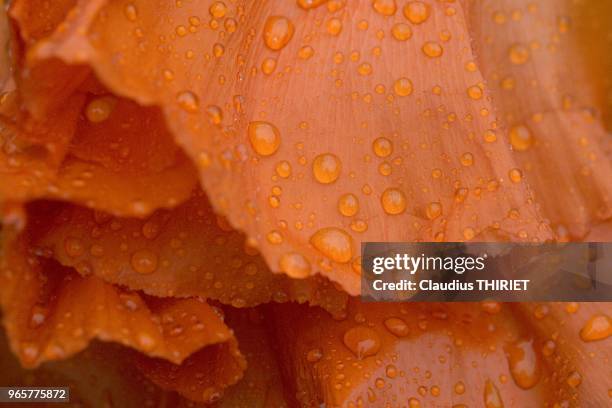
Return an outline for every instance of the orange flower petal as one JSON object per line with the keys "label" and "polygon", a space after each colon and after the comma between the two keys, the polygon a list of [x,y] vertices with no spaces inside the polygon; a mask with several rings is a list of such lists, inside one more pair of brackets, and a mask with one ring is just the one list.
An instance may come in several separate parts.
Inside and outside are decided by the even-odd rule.
{"label": "orange flower petal", "polygon": [[[236,339],[216,311],[201,300],[189,299],[184,300],[145,298],[134,292],[121,290],[93,276],[81,277],[52,261],[27,252],[23,239],[6,241],[0,271],[3,284],[0,290],[0,301],[4,315],[4,323],[11,347],[25,367],[35,367],[46,361],[66,358],[84,349],[92,339],[115,342],[145,353],[137,358],[147,367],[175,367],[174,372],[195,374],[192,361],[215,361],[214,369],[206,372],[211,376],[192,381],[214,384],[218,392],[239,380],[245,367],[244,357],[238,352]],[[191,391],[179,384],[163,383],[164,387],[189,395]],[[146,370],[153,382],[161,383],[155,371]]]}
{"label": "orange flower petal", "polygon": [[3,335],[0,341],[0,383],[14,386],[31,387],[70,387],[70,401],[72,405],[95,406],[101,403],[105,403],[111,406],[142,406],[154,401],[167,401],[169,405],[177,406],[182,400],[177,394],[161,390],[145,378],[135,366],[127,349],[115,343],[91,342],[87,349],[66,360],[48,362],[35,369],[24,369],[9,348]]}
{"label": "orange flower petal", "polygon": [[[606,340],[586,344],[578,338],[580,329],[596,311],[609,313],[610,307],[603,305],[592,308],[581,317],[546,318],[536,322],[515,311],[512,306],[493,302],[462,304],[399,304],[363,303],[351,302],[346,320],[336,321],[315,309],[274,307],[276,338],[281,350],[281,360],[294,383],[290,395],[296,395],[299,403],[304,406],[324,404],[329,406],[360,405],[384,406],[399,401],[412,402],[413,406],[533,406],[563,404],[571,401],[585,403],[609,401],[607,380],[591,373],[608,371],[609,351],[605,345]],[[565,306],[550,306],[551,314]],[[297,321],[291,317],[297,314],[302,317]],[[532,323],[539,327],[535,331]]]}
{"label": "orange flower petal", "polygon": [[[176,140],[197,165],[214,207],[226,215],[231,223],[256,241],[272,269],[283,270],[282,257],[297,253],[304,257],[302,264],[342,284],[349,293],[358,293],[359,275],[350,264],[356,259],[359,240],[431,240],[505,239],[542,240],[550,236],[530,199],[525,183],[512,183],[507,176],[516,165],[506,142],[484,143],[487,132],[497,132],[493,106],[478,85],[485,80],[479,71],[468,72],[462,67],[474,58],[461,5],[435,4],[410,38],[393,33],[394,24],[405,24],[403,15],[385,18],[371,8],[328,10],[320,7],[307,12],[293,3],[230,5],[216,17],[200,16],[205,4],[163,9],[141,0],[126,5],[106,4],[103,13],[94,14],[100,3],[76,5],[66,29],[41,42],[33,56],[42,60],[57,57],[70,64],[88,63],[108,88],[141,103],[161,105]],[[344,195],[351,194],[359,210],[337,208]],[[283,224],[280,245],[264,239]],[[280,20],[267,24],[268,16],[283,16]],[[265,38],[275,40],[271,50],[266,48]],[[266,37],[265,29],[277,31]],[[437,32],[441,23],[447,30]]]}
{"label": "orange flower petal", "polygon": [[145,216],[160,207],[172,207],[188,198],[197,180],[191,161],[175,146],[167,132],[161,115],[157,109],[140,107],[133,103],[113,96],[90,94],[85,103],[85,95],[77,92],[60,111],[43,121],[36,121],[24,113],[25,119],[13,124],[5,120],[1,135],[6,147],[0,154],[0,176],[3,181],[0,191],[0,198],[4,200],[24,201],[30,199],[45,197],[77,202],[119,215]]}
{"label": "orange flower petal", "polygon": [[546,363],[551,367],[560,383],[554,395],[558,400],[579,401],[583,405],[604,406],[609,404],[610,398],[609,368],[612,357],[610,346],[612,339],[612,305],[608,303],[569,303],[518,303],[513,306],[523,321],[528,323],[532,333],[542,339],[543,350],[553,353],[545,357]]}
{"label": "orange flower petal", "polygon": [[[536,198],[561,239],[582,239],[593,225],[612,217],[612,163],[609,155],[610,139],[602,121],[601,113],[610,107],[610,101],[605,101],[605,83],[610,81],[610,73],[597,73],[593,58],[606,60],[607,53],[603,47],[598,48],[600,57],[593,57],[608,28],[604,2],[589,1],[580,4],[569,1],[552,1],[526,4],[517,9],[517,1],[505,0],[501,2],[484,1],[472,10],[469,22],[476,49],[476,64],[487,82],[495,104],[507,126],[504,136],[509,138],[514,149],[514,159],[535,192]],[[597,65],[604,67],[605,63],[599,60]]]}
{"label": "orange flower petal", "polygon": [[196,190],[190,200],[171,211],[159,210],[147,219],[117,218],[77,206],[42,203],[30,206],[31,223],[27,233],[31,238],[31,246],[51,251],[54,258],[64,265],[73,267],[83,274],[93,273],[108,282],[115,283],[156,296],[200,296],[238,307],[247,307],[269,302],[299,301],[321,306],[333,313],[339,313],[344,307],[347,295],[322,278],[290,279],[283,275],[271,273],[263,260],[254,249],[246,247],[244,237],[227,226],[226,222],[214,214],[204,193]]}
{"label": "orange flower petal", "polygon": [[247,311],[225,308],[227,324],[235,331],[235,335],[240,345],[240,349],[247,361],[247,368],[242,379],[227,390],[219,404],[219,408],[244,407],[262,408],[273,407],[283,408],[288,406],[284,395],[283,382],[275,351],[274,344],[270,342],[264,314],[262,308],[254,308]]}

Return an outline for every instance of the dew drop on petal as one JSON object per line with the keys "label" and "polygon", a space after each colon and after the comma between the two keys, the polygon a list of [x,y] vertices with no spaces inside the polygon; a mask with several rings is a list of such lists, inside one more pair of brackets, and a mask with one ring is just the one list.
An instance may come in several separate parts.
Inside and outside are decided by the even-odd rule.
{"label": "dew drop on petal", "polygon": [[488,379],[485,384],[484,391],[484,402],[485,408],[503,408],[504,406],[503,401],[499,392],[499,391],[493,382]]}
{"label": "dew drop on petal", "polygon": [[372,145],[372,149],[377,156],[382,158],[387,157],[392,154],[393,150],[393,146],[392,141],[384,137],[380,137],[375,139]]}
{"label": "dew drop on petal", "polygon": [[341,263],[346,263],[351,260],[353,252],[353,245],[351,236],[341,229],[333,227],[321,228],[311,236],[310,243],[321,253],[333,261]]}
{"label": "dew drop on petal", "polygon": [[300,254],[295,252],[291,252],[282,255],[280,259],[279,264],[280,270],[288,275],[289,277],[297,279],[302,279],[308,277],[310,274],[311,268],[310,264],[306,258]]}
{"label": "dew drop on petal", "polygon": [[540,376],[540,370],[538,358],[534,349],[532,341],[521,340],[516,342],[508,344],[504,348],[508,362],[509,368],[514,381],[521,389],[529,389],[533,387],[538,383]]}
{"label": "dew drop on petal", "polygon": [[149,250],[144,249],[134,252],[131,258],[131,265],[134,270],[138,273],[143,274],[148,274],[152,273],[157,269],[158,261],[157,255]]}
{"label": "dew drop on petal", "polygon": [[413,90],[413,85],[411,80],[407,78],[398,78],[394,83],[394,91],[396,95],[401,96],[407,96],[412,94]]}
{"label": "dew drop on petal", "polygon": [[270,16],[266,21],[264,28],[264,41],[267,47],[274,51],[278,51],[285,47],[293,37],[295,29],[293,23],[285,17],[281,16]]}
{"label": "dew drop on petal", "polygon": [[525,46],[521,44],[513,44],[509,49],[508,53],[511,63],[517,65],[521,65],[525,63],[529,60],[530,56],[529,49]]}
{"label": "dew drop on petal", "polygon": [[343,341],[346,347],[359,359],[375,355],[379,350],[381,346],[381,342],[379,336],[376,331],[370,328],[362,326],[356,326],[346,331],[343,337]]}
{"label": "dew drop on petal", "polygon": [[533,142],[533,138],[530,129],[523,125],[515,125],[510,128],[509,135],[510,142],[514,150],[519,151],[526,151],[532,146]]}
{"label": "dew drop on petal", "polygon": [[583,341],[587,342],[603,340],[611,336],[612,336],[612,319],[608,316],[603,314],[599,314],[591,317],[583,327],[580,331],[580,336]]}
{"label": "dew drop on petal", "polygon": [[573,371],[567,376],[566,381],[569,386],[573,388],[576,388],[581,385],[582,381],[582,377],[581,374],[576,371]]}
{"label": "dew drop on petal", "polygon": [[521,182],[523,176],[521,170],[516,168],[514,168],[509,171],[509,178],[512,182],[517,183]]}
{"label": "dew drop on petal", "polygon": [[385,320],[384,324],[387,330],[394,335],[398,337],[406,337],[409,333],[409,328],[405,321],[400,318],[392,317]]}
{"label": "dew drop on petal", "polygon": [[340,175],[342,166],[340,160],[336,155],[330,153],[326,153],[317,156],[314,160],[312,166],[313,175],[317,181],[323,184],[329,184],[335,182]]}
{"label": "dew drop on petal", "polygon": [[406,210],[407,204],[407,200],[405,194],[401,190],[394,188],[387,188],[383,193],[381,197],[381,202],[383,209],[387,214],[394,215],[402,214]]}
{"label": "dew drop on petal", "polygon": [[209,12],[212,17],[219,19],[224,18],[227,13],[227,7],[224,2],[220,1],[215,1],[209,8]]}
{"label": "dew drop on petal", "polygon": [[180,107],[185,111],[189,113],[196,113],[199,109],[199,99],[196,94],[190,91],[182,91],[177,94],[177,101]]}
{"label": "dew drop on petal", "polygon": [[348,193],[341,196],[338,201],[338,209],[341,214],[348,217],[353,216],[359,211],[359,202],[357,197],[354,194]]}
{"label": "dew drop on petal", "polygon": [[248,135],[250,143],[256,153],[262,156],[269,156],[275,153],[279,148],[281,140],[280,133],[274,125],[268,122],[262,121],[249,122],[248,129]]}
{"label": "dew drop on petal", "polygon": [[441,203],[437,202],[429,202],[426,208],[426,215],[428,219],[433,220],[439,217],[442,213],[442,207]]}
{"label": "dew drop on petal", "polygon": [[305,10],[307,10],[315,8],[327,2],[327,0],[297,0],[297,2],[298,6]]}
{"label": "dew drop on petal", "polygon": [[421,1],[410,1],[404,6],[403,13],[406,19],[408,19],[411,23],[416,24],[420,24],[425,22],[430,17],[431,9],[429,5]]}
{"label": "dew drop on petal", "polygon": [[443,49],[441,45],[439,43],[433,42],[427,42],[422,45],[422,50],[425,55],[430,58],[436,58],[440,57],[443,53]]}
{"label": "dew drop on petal", "polygon": [[372,5],[373,9],[378,13],[384,16],[391,16],[395,14],[397,9],[397,5],[395,0],[373,0]]}
{"label": "dew drop on petal", "polygon": [[99,123],[104,121],[108,119],[114,109],[117,101],[115,97],[109,96],[104,96],[93,99],[89,102],[86,107],[85,113],[88,120],[93,123]]}
{"label": "dew drop on petal", "polygon": [[67,237],[64,241],[64,248],[66,253],[69,257],[74,258],[81,256],[85,250],[84,246],[82,242],[79,238],[73,237]]}
{"label": "dew drop on petal", "polygon": [[393,38],[399,41],[405,41],[411,38],[412,36],[412,30],[408,24],[402,23],[396,23],[398,24],[394,24],[391,31]]}

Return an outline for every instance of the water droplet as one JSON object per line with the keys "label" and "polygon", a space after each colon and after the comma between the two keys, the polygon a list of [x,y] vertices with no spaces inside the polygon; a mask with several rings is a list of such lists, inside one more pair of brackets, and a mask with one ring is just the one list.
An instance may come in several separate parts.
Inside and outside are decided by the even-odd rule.
{"label": "water droplet", "polygon": [[397,9],[397,5],[395,0],[374,0],[372,3],[374,10],[378,13],[384,16],[391,16],[395,14]]}
{"label": "water droplet", "polygon": [[517,183],[521,182],[522,178],[522,173],[520,169],[514,168],[509,171],[509,177],[512,182]]}
{"label": "water droplet", "polygon": [[609,316],[602,314],[598,314],[590,318],[585,325],[580,331],[580,336],[582,340],[586,342],[597,341],[605,339],[612,336],[612,320]]}
{"label": "water droplet", "polygon": [[326,27],[327,31],[330,35],[335,36],[339,35],[342,30],[342,23],[340,19],[336,18],[331,18],[327,23]]}
{"label": "water droplet", "polygon": [[375,139],[372,145],[373,150],[376,155],[377,156],[382,158],[387,157],[392,154],[393,150],[393,146],[392,142],[388,139],[384,137],[380,137]]}
{"label": "water droplet", "polygon": [[474,238],[475,234],[475,233],[474,229],[470,227],[466,227],[463,231],[463,235],[465,240],[470,240]]}
{"label": "water droplet", "polygon": [[424,22],[428,19],[430,15],[431,9],[429,5],[423,2],[419,1],[409,1],[403,9],[403,13],[406,19],[408,19],[411,23],[416,24],[420,24]]}
{"label": "water droplet", "polygon": [[150,335],[148,333],[142,332],[137,335],[137,340],[139,345],[142,349],[146,351],[150,351],[154,349],[157,344],[156,340]]}
{"label": "water droplet", "polygon": [[308,362],[313,363],[317,362],[323,357],[323,353],[321,349],[317,348],[311,350],[307,352],[306,358]]}
{"label": "water droplet", "polygon": [[144,249],[136,252],[132,254],[131,261],[131,265],[134,270],[138,273],[143,274],[148,274],[152,273],[157,269],[158,259],[156,254],[148,250]]}
{"label": "water droplet", "polygon": [[460,161],[463,166],[468,167],[474,164],[474,157],[471,153],[467,152],[460,157]]}
{"label": "water droplet", "polygon": [[498,389],[492,381],[487,380],[485,384],[484,391],[484,398],[485,408],[503,408],[504,406],[501,396]]}
{"label": "water droplet", "polygon": [[138,11],[135,5],[131,3],[129,3],[125,6],[124,10],[124,14],[129,21],[136,21],[138,15]]}
{"label": "water droplet", "polygon": [[454,386],[454,392],[459,395],[460,395],[464,394],[465,390],[465,386],[463,382],[459,381]]}
{"label": "water droplet", "polygon": [[398,24],[394,24],[391,31],[392,35],[396,40],[401,41],[405,41],[411,38],[412,36],[412,30],[408,24],[400,23],[396,23]]}
{"label": "water droplet", "polygon": [[363,63],[358,66],[358,73],[363,76],[367,76],[372,74],[373,69],[371,65],[372,64],[365,62],[367,63]]}
{"label": "water droplet", "polygon": [[442,213],[442,207],[441,203],[437,202],[431,202],[427,205],[426,210],[426,216],[431,220],[433,220],[439,217]]}
{"label": "water droplet", "polygon": [[395,365],[389,364],[391,365],[387,365],[385,369],[385,373],[388,378],[396,378],[398,374],[398,371]]}
{"label": "water droplet", "polygon": [[520,65],[525,63],[529,60],[530,54],[529,49],[525,46],[521,44],[513,44],[509,49],[509,58],[512,63],[516,65]]}
{"label": "water droplet", "polygon": [[248,129],[248,135],[252,148],[260,155],[265,156],[269,156],[275,153],[279,149],[281,138],[278,130],[272,123],[261,121],[249,122]]}
{"label": "water droplet", "polygon": [[285,47],[292,38],[295,30],[292,22],[284,16],[272,16],[267,19],[264,28],[264,41],[267,47],[273,50],[277,51]]}
{"label": "water droplet", "polygon": [[412,94],[413,90],[413,85],[410,79],[406,78],[400,78],[395,81],[394,86],[394,92],[399,96],[407,96]]}
{"label": "water droplet", "polygon": [[508,361],[510,371],[515,382],[521,389],[529,389],[533,387],[538,383],[540,376],[540,372],[538,358],[534,349],[532,341],[521,340],[514,343],[509,344],[504,347]]}
{"label": "water droplet", "polygon": [[219,1],[215,1],[209,8],[209,12],[211,16],[217,19],[221,19],[222,18],[226,15],[227,11],[227,7],[224,2]]}
{"label": "water droplet", "polygon": [[222,109],[215,105],[211,105],[207,106],[206,111],[208,118],[209,122],[215,125],[220,125],[223,119],[223,114]]}
{"label": "water droplet", "polygon": [[177,101],[180,107],[185,111],[189,113],[196,113],[199,109],[199,99],[196,94],[190,91],[182,91],[177,94]]}
{"label": "water droplet", "polygon": [[330,153],[326,153],[317,156],[314,160],[312,166],[313,175],[317,181],[323,184],[329,184],[335,182],[338,178],[341,172],[341,163],[339,159],[336,155]]}
{"label": "water droplet", "polygon": [[385,326],[389,332],[398,337],[406,337],[409,333],[409,328],[405,321],[396,317],[392,317],[385,320],[384,323]]}
{"label": "water droplet", "polygon": [[276,59],[272,58],[266,58],[262,63],[261,68],[262,72],[267,75],[271,74],[275,71],[277,63]]}
{"label": "water droplet", "polygon": [[302,279],[310,276],[311,266],[307,259],[298,253],[292,252],[291,253],[287,253],[281,256],[279,263],[280,270],[288,275],[289,277],[297,279]]}
{"label": "water droplet", "polygon": [[298,52],[298,57],[301,59],[305,60],[311,58],[314,54],[314,49],[310,46],[302,46]]}
{"label": "water droplet", "polygon": [[44,323],[47,318],[49,311],[46,307],[38,306],[40,305],[36,305],[32,307],[30,321],[29,323],[30,327],[35,328],[39,327]]}
{"label": "water droplet", "polygon": [[552,340],[548,340],[543,344],[542,349],[542,354],[547,357],[550,357],[554,352],[556,348],[556,343]]}
{"label": "water droplet", "polygon": [[64,248],[66,253],[69,257],[73,258],[81,256],[84,252],[84,246],[82,242],[79,238],[71,237],[67,237],[64,241]]}
{"label": "water droplet", "polygon": [[359,210],[359,202],[357,197],[354,194],[348,193],[341,196],[338,201],[338,209],[341,214],[348,217],[355,215]]}
{"label": "water droplet", "polygon": [[[568,313],[572,314],[577,312],[579,308],[579,304],[576,302],[570,302],[565,304],[565,311]],[[565,235],[563,234],[558,234],[561,235]]]}
{"label": "water droplet", "polygon": [[333,227],[328,227],[319,230],[311,236],[310,243],[319,251],[324,255],[336,262],[342,263],[346,263],[351,260],[353,251],[353,245],[351,236],[341,229]]}
{"label": "water droplet", "polygon": [[500,312],[502,306],[500,302],[492,301],[484,301],[480,303],[480,305],[481,309],[487,313],[492,315],[496,314]]}
{"label": "water droplet", "polygon": [[509,134],[510,142],[514,150],[519,151],[524,151],[530,148],[533,143],[533,139],[530,129],[523,125],[515,125],[510,128]]}
{"label": "water droplet", "polygon": [[475,86],[471,86],[467,89],[467,93],[468,97],[474,100],[478,100],[482,98],[483,96],[483,91],[481,87],[477,85],[473,85]]}
{"label": "water droplet", "polygon": [[401,190],[394,188],[387,188],[383,193],[381,197],[381,202],[383,209],[387,214],[394,215],[402,214],[406,209],[407,204],[407,200],[404,194]]}
{"label": "water droplet", "polygon": [[436,58],[440,57],[443,53],[443,48],[439,43],[433,42],[427,42],[423,44],[422,49],[423,53],[428,57],[432,58]]}
{"label": "water droplet", "polygon": [[104,121],[108,119],[114,109],[117,102],[116,98],[112,96],[102,96],[104,97],[99,97],[92,100],[87,105],[85,113],[88,120],[93,123],[99,123]]}
{"label": "water droplet", "polygon": [[315,8],[327,2],[329,0],[297,0],[297,4],[303,9],[307,10]]}
{"label": "water droplet", "polygon": [[362,326],[356,326],[345,332],[343,339],[345,346],[359,359],[375,355],[379,350],[381,346],[381,342],[377,332],[370,328]]}
{"label": "water droplet", "polygon": [[576,371],[572,371],[568,376],[566,380],[567,384],[572,388],[576,388],[581,385],[582,381],[582,376]]}

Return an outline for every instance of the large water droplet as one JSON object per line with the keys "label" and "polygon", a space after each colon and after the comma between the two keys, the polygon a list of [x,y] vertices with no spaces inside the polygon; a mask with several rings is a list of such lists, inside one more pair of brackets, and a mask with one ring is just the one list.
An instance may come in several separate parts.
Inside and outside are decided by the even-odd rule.
{"label": "large water droplet", "polygon": [[351,236],[341,229],[333,227],[328,227],[319,230],[311,236],[310,243],[323,254],[335,262],[346,263],[352,259],[353,247]]}
{"label": "large water droplet", "polygon": [[366,357],[375,355],[379,350],[381,346],[381,342],[377,332],[370,328],[362,326],[356,326],[345,332],[343,339],[344,343],[348,349],[352,351],[359,360]]}
{"label": "large water droplet", "polygon": [[276,51],[285,47],[293,36],[295,31],[293,23],[285,17],[281,16],[270,16],[266,21],[264,28],[264,41],[267,47]]}
{"label": "large water droplet", "polygon": [[612,319],[608,316],[603,314],[599,314],[591,317],[580,331],[580,336],[582,340],[586,342],[597,341],[605,339],[612,336]]}
{"label": "large water droplet", "polygon": [[387,214],[394,215],[402,214],[406,209],[407,204],[407,200],[404,194],[401,190],[394,188],[387,188],[383,193],[381,197],[381,204],[384,210]]}
{"label": "large water droplet", "polygon": [[341,163],[339,159],[336,155],[329,153],[319,155],[315,158],[312,165],[313,175],[317,181],[323,184],[329,184],[335,182],[338,178],[341,172]]}
{"label": "large water droplet", "polygon": [[514,343],[509,344],[504,348],[507,356],[510,371],[515,382],[518,386],[524,389],[529,389],[533,387],[538,383],[540,376],[540,372],[538,358],[534,349],[532,341],[521,340]]}
{"label": "large water droplet", "polygon": [[274,125],[268,122],[260,121],[249,122],[248,129],[248,135],[252,148],[260,155],[265,156],[269,156],[275,153],[279,148],[281,140],[279,131]]}

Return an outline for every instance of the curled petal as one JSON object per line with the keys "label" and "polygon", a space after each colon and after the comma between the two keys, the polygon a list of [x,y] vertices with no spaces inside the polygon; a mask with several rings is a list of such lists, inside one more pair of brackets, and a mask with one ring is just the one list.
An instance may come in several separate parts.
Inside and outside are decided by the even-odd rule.
{"label": "curled petal", "polygon": [[[215,208],[227,216],[229,222],[255,240],[269,265],[276,270],[287,271],[282,258],[297,253],[304,259],[302,271],[318,272],[341,284],[350,294],[359,292],[358,241],[385,238],[392,240],[449,240],[494,239],[543,240],[551,237],[524,183],[512,183],[507,176],[516,166],[507,142],[500,137],[496,143],[482,143],[489,130],[495,132],[494,106],[481,86],[484,80],[480,71],[466,71],[463,66],[473,60],[463,5],[432,4],[419,30],[403,37],[394,27],[403,16],[387,19],[369,7],[331,9],[317,8],[307,11],[292,3],[268,5],[261,3],[231,4],[206,25],[198,14],[213,2],[160,9],[145,1],[134,1],[127,6],[109,2],[95,14],[92,9],[102,4],[77,3],[67,29],[53,34],[32,53],[34,59],[60,58],[67,64],[89,64],[106,87],[140,103],[160,105],[175,139],[199,168],[202,182]],[[350,22],[362,20],[382,29],[358,30]],[[443,23],[447,28],[441,35],[435,27]],[[220,39],[215,27],[223,27],[224,34]]]}
{"label": "curled petal", "polygon": [[[385,406],[399,400],[414,401],[414,406],[454,406],[459,403],[468,406],[524,406],[574,402],[587,403],[608,400],[607,379],[591,376],[591,372],[606,371],[609,358],[605,339],[588,345],[588,353],[597,358],[589,357],[583,341],[578,338],[581,327],[596,313],[609,315],[610,308],[602,304],[594,307],[573,304],[571,308],[587,308],[581,316],[560,312],[566,305],[544,304],[528,317],[510,305],[492,302],[457,304],[411,303],[405,304],[362,303],[356,300],[350,303],[346,319],[337,322],[314,309],[275,307],[273,311],[277,341],[280,347],[285,376],[294,380],[291,391],[302,407],[323,404],[334,406],[357,405]],[[298,313],[303,317],[298,322],[290,317]],[[551,314],[545,317],[541,315],[543,310]]]}
{"label": "curled petal", "polygon": [[[25,367],[36,367],[46,361],[63,359],[81,351],[94,339],[118,343],[141,352],[149,365],[166,364],[177,368],[179,372],[192,370],[190,361],[196,361],[203,356],[213,356],[218,369],[208,372],[211,376],[205,380],[217,386],[218,392],[239,379],[245,366],[244,358],[239,352],[231,330],[225,325],[217,312],[203,301],[195,299],[158,299],[144,297],[135,292],[129,292],[108,284],[94,276],[82,277],[39,254],[29,253],[22,238],[6,241],[0,270],[3,284],[0,290],[0,300],[3,311],[4,323],[11,347]],[[189,392],[178,385],[164,384],[167,388],[176,389],[183,394]]]}
{"label": "curled petal", "polygon": [[61,205],[45,202],[30,206],[31,224],[27,232],[32,246],[51,251],[54,258],[64,265],[73,267],[84,274],[92,273],[108,282],[118,284],[156,296],[200,296],[238,307],[248,307],[272,301],[280,302],[295,301],[319,305],[334,313],[340,313],[345,304],[347,295],[322,278],[291,279],[281,274],[272,274],[255,249],[248,247],[242,235],[230,228],[224,220],[214,214],[204,193],[196,190],[189,201],[172,210],[159,210],[146,219],[126,218],[114,218],[108,214],[70,205]]}

